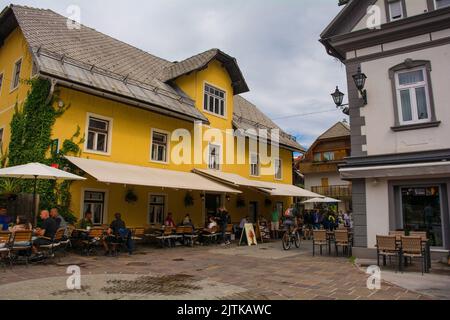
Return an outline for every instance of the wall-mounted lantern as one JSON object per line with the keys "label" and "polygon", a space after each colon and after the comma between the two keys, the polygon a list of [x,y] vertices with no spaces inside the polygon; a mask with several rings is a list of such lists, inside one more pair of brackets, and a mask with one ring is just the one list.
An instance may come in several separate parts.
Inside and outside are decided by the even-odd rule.
{"label": "wall-mounted lantern", "polygon": [[[361,72],[361,68],[359,66],[358,70],[357,74],[356,74],[352,76],[356,87],[361,95],[363,99],[364,105],[367,105],[368,102],[367,97],[367,92],[368,91],[364,90],[365,84],[367,77],[364,73]],[[342,109],[343,114],[349,115],[349,109],[348,104],[343,104],[343,99],[345,95],[344,93],[340,92],[339,88],[337,86],[336,89],[331,95],[336,106],[336,107]]]}

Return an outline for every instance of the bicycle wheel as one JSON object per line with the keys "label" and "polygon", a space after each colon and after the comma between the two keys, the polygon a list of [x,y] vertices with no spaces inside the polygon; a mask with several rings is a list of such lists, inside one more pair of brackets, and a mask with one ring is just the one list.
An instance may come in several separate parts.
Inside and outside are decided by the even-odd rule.
{"label": "bicycle wheel", "polygon": [[300,242],[301,244],[300,236],[298,232],[295,232],[294,237],[293,235],[293,240],[296,247],[296,248],[300,248]]}
{"label": "bicycle wheel", "polygon": [[282,241],[283,249],[285,250],[289,250],[291,247],[291,241],[290,236],[288,232],[285,232],[283,236]]}

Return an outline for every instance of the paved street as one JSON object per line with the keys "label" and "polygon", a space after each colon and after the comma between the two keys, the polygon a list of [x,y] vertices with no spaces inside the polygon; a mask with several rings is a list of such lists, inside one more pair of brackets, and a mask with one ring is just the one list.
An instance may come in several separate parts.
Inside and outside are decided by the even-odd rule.
{"label": "paved street", "polygon": [[[141,247],[136,255],[130,256],[124,254],[118,257],[84,257],[74,254],[63,257],[59,264],[20,266],[0,271],[0,299],[226,299],[268,299],[273,300],[296,299],[428,299],[436,297],[415,292],[383,281],[381,290],[371,291],[366,288],[367,275],[351,263],[350,259],[341,257],[311,257],[310,244],[304,243],[301,249],[282,250],[280,242],[250,247],[229,247],[215,246],[190,248],[158,249],[150,247]],[[68,290],[66,286],[66,267],[71,264],[80,265],[82,274],[81,290]]]}

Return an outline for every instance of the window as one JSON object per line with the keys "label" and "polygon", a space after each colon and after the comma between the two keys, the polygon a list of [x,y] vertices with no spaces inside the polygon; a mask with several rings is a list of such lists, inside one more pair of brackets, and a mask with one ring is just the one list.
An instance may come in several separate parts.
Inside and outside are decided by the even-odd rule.
{"label": "window", "polygon": [[110,121],[89,116],[88,125],[88,130],[87,149],[91,151],[106,153],[109,152],[108,147],[109,142],[110,128]]}
{"label": "window", "polygon": [[93,224],[103,224],[104,218],[105,192],[88,191],[84,191],[84,199],[83,214],[89,211],[93,214]]}
{"label": "window", "polygon": [[450,6],[450,0],[435,0],[435,3],[436,9],[444,8],[445,7]]}
{"label": "window", "polygon": [[17,88],[19,84],[20,80],[20,74],[22,63],[22,58],[15,63],[13,75],[11,85],[11,89],[13,90]]}
{"label": "window", "polygon": [[167,162],[168,137],[168,135],[167,134],[155,131],[152,131],[152,144],[151,159],[152,161],[161,162]]}
{"label": "window", "polygon": [[402,0],[398,0],[394,1],[390,1],[389,4],[389,10],[390,20],[392,21],[404,18],[403,13],[403,7]]}
{"label": "window", "polygon": [[275,159],[275,179],[280,180],[282,179],[282,163],[281,159]]}
{"label": "window", "polygon": [[322,159],[322,154],[320,153],[315,153],[314,156],[314,162],[320,162]]}
{"label": "window", "polygon": [[333,152],[325,152],[323,153],[324,161],[331,161],[335,160],[335,153]]}
{"label": "window", "polygon": [[400,124],[410,124],[430,121],[430,99],[426,71],[424,67],[412,70],[396,72],[396,81],[397,99]]}
{"label": "window", "polygon": [[149,209],[148,220],[149,224],[163,224],[165,216],[165,207],[166,197],[163,195],[150,195],[149,198]]}
{"label": "window", "polygon": [[208,165],[209,169],[218,170],[220,170],[220,146],[211,144],[209,146],[209,150]]}
{"label": "window", "polygon": [[221,116],[225,116],[225,92],[216,88],[213,87],[207,84],[205,84],[204,97],[204,110]]}
{"label": "window", "polygon": [[51,154],[54,156],[56,156],[59,152],[59,139],[55,139],[51,141],[50,150],[51,150]]}
{"label": "window", "polygon": [[0,149],[3,145],[3,140],[4,132],[4,128],[0,128]]}
{"label": "window", "polygon": [[256,176],[256,177],[260,175],[260,162],[259,155],[255,153],[251,153],[250,156],[250,175],[252,176]]}
{"label": "window", "polygon": [[0,93],[1,95],[1,91],[3,82],[3,74],[4,73],[0,74]]}

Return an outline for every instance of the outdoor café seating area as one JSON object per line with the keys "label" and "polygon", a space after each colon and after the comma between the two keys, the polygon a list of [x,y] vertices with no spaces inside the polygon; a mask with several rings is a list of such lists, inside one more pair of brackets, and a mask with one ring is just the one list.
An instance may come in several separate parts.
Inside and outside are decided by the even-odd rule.
{"label": "outdoor caf\u00e9 seating area", "polygon": [[379,267],[382,260],[383,266],[386,266],[388,260],[391,265],[395,261],[396,271],[403,271],[417,259],[420,263],[422,273],[428,273],[431,267],[431,260],[430,239],[428,239],[427,232],[419,231],[410,231],[408,234],[404,231],[390,231],[388,235],[376,235],[377,261]]}
{"label": "outdoor caf\u00e9 seating area", "polygon": [[314,257],[318,251],[323,256],[325,249],[329,256],[332,254],[332,250],[334,247],[334,254],[337,256],[341,255],[350,257],[352,256],[353,238],[353,233],[350,228],[342,227],[335,230],[328,230],[324,229],[311,231],[313,235],[312,242],[312,252]]}

